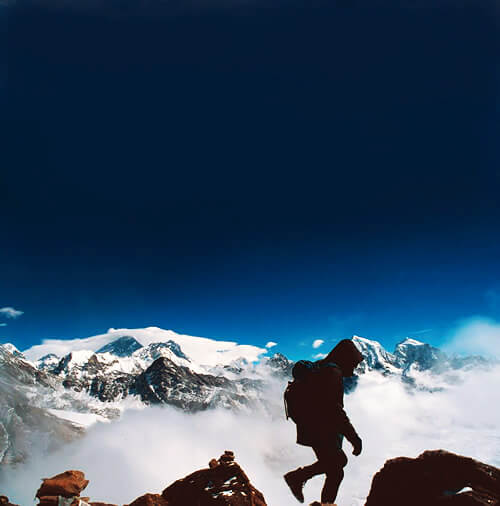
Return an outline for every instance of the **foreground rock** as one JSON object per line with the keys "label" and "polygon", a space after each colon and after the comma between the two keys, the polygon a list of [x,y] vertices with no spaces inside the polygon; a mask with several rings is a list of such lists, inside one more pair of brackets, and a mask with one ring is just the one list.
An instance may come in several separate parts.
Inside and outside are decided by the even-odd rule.
{"label": "foreground rock", "polygon": [[39,500],[38,506],[59,506],[62,504],[69,506],[82,506],[86,505],[93,506],[117,506],[99,502],[90,502],[89,498],[80,496],[81,492],[86,488],[89,482],[82,471],[74,470],[69,470],[50,478],[44,478],[42,484],[35,495]]}
{"label": "foreground rock", "polygon": [[[401,457],[389,460],[375,476],[365,506],[500,506],[500,469],[469,458],[441,450],[424,452],[416,458]],[[227,451],[217,460],[212,458],[207,467],[176,481],[159,494],[148,493],[135,499],[129,506],[267,506],[263,494],[255,488],[239,465],[235,462],[233,452]],[[93,501],[79,496],[88,484],[83,472],[71,470],[44,480],[37,494],[41,506],[118,506],[113,504]],[[0,495],[0,506],[17,506],[10,503],[8,498]],[[310,506],[319,506],[318,502]]]}
{"label": "foreground rock", "polygon": [[9,502],[9,500],[7,496],[0,496],[0,505],[3,506],[19,506],[14,504],[13,504]]}
{"label": "foreground rock", "polygon": [[[473,506],[477,505],[500,506],[500,469],[480,462],[470,458],[458,455],[442,450],[424,452],[415,459],[403,457],[388,460],[380,471],[374,476],[370,492],[365,506],[439,506],[454,505]],[[473,489],[459,493],[464,488]]]}
{"label": "foreground rock", "polygon": [[175,482],[164,490],[161,495],[149,494],[140,497],[128,506],[185,506],[189,505],[218,506],[228,505],[235,506],[267,506],[264,497],[250,482],[247,476],[241,468],[234,460],[234,453],[227,450],[218,460],[212,459],[209,463],[209,467],[195,472]]}
{"label": "foreground rock", "polygon": [[[213,459],[209,462],[208,467],[195,472],[175,482],[169,486],[160,494],[147,493],[132,502],[127,506],[192,506],[196,505],[205,506],[267,506],[263,495],[253,486],[245,473],[235,461],[233,452],[227,450],[218,460]],[[42,484],[35,495],[39,500],[38,506],[104,506],[118,506],[113,504],[92,501],[87,497],[81,497],[81,493],[87,486],[89,482],[82,471],[70,470],[49,478],[44,478]],[[0,495],[0,506],[17,506],[10,503],[7,497]]]}

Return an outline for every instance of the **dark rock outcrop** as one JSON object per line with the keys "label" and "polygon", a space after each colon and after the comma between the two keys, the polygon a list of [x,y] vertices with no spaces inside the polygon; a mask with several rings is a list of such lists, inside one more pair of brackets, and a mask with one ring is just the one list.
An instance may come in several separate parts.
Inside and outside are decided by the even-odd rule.
{"label": "dark rock outcrop", "polygon": [[[80,493],[85,489],[89,482],[85,477],[83,472],[75,470],[69,470],[49,478],[44,478],[42,484],[35,495],[39,500],[39,506],[57,506],[59,503],[59,497],[68,498],[74,498],[72,504],[79,505]],[[87,502],[90,498],[80,498]]]}
{"label": "dark rock outcrop", "polygon": [[[415,459],[403,457],[388,460],[380,471],[374,476],[370,492],[366,502],[365,506],[434,506],[456,505],[471,506],[478,505],[500,506],[500,469],[480,462],[471,458],[458,455],[443,450],[425,451]],[[459,492],[465,488],[473,489],[467,491]]]}
{"label": "dark rock outcrop", "polygon": [[244,379],[236,381],[232,381],[222,376],[217,376],[196,373],[187,367],[179,366],[167,358],[162,357],[157,359],[141,374],[137,376],[131,389],[130,393],[140,396],[141,400],[147,404],[170,404],[186,411],[193,412],[207,409],[214,406],[232,408],[251,405],[251,400],[245,391],[258,388],[259,382],[255,380]]}
{"label": "dark rock outcrop", "polygon": [[[267,506],[263,495],[253,486],[245,473],[235,461],[233,452],[227,450],[218,460],[213,459],[209,462],[208,467],[195,472],[175,482],[164,490],[161,495],[148,493],[139,497],[127,506],[211,506]],[[80,498],[91,506],[118,506],[102,502],[90,502],[88,497],[83,498],[79,496],[89,483],[82,471],[69,470],[50,478],[45,478],[36,495],[39,500],[39,506],[57,506],[59,502],[59,497],[70,498],[71,506],[77,506]],[[0,506],[18,506],[11,504],[6,496],[0,496]]]}
{"label": "dark rock outcrop", "polygon": [[0,496],[0,505],[3,506],[19,506],[9,502],[9,500],[7,496]]}
{"label": "dark rock outcrop", "polygon": [[218,460],[212,459],[209,463],[209,467],[195,472],[175,482],[164,490],[161,495],[155,494],[144,494],[127,506],[185,506],[189,505],[218,506],[228,505],[235,506],[267,506],[264,497],[250,482],[247,476],[241,468],[234,460],[234,453],[227,450]]}
{"label": "dark rock outcrop", "polygon": [[35,495],[39,500],[38,506],[58,506],[60,497],[71,500],[71,506],[78,506],[81,502],[93,506],[116,506],[118,505],[100,502],[90,502],[90,497],[81,497],[80,494],[87,486],[89,482],[82,471],[74,470],[69,470],[49,478],[43,478],[42,484]]}
{"label": "dark rock outcrop", "polygon": [[150,494],[148,493],[138,498],[127,506],[168,506],[169,503],[159,494]]}
{"label": "dark rock outcrop", "polygon": [[62,383],[65,388],[79,392],[84,391],[104,402],[114,401],[113,400],[127,397],[129,390],[135,379],[135,375],[110,369],[111,364],[104,362],[95,354],[91,355],[85,363],[81,364],[73,364],[73,353],[69,353],[61,359],[58,365],[51,371],[54,375],[59,376],[63,379]]}
{"label": "dark rock outcrop", "polygon": [[208,468],[197,471],[174,483],[161,493],[168,506],[182,506],[199,504],[206,506],[228,505],[235,506],[267,506],[264,497],[250,482],[247,476],[241,468],[234,460],[234,453],[227,450],[218,460],[211,460]]}
{"label": "dark rock outcrop", "polygon": [[75,470],[69,470],[50,478],[44,478],[41,486],[36,493],[36,497],[51,496],[73,497],[80,495],[81,491],[85,489],[89,482],[85,477],[83,472]]}

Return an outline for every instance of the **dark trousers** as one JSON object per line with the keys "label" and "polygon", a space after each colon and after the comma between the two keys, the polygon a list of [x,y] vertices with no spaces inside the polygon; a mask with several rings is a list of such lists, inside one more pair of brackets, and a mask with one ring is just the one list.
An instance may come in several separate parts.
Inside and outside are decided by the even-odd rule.
{"label": "dark trousers", "polygon": [[344,452],[331,442],[323,444],[317,444],[312,447],[318,459],[313,465],[303,467],[304,477],[306,481],[314,476],[321,474],[327,474],[321,495],[321,503],[333,503],[337,496],[338,490],[344,476],[344,468],[347,463],[347,458]]}

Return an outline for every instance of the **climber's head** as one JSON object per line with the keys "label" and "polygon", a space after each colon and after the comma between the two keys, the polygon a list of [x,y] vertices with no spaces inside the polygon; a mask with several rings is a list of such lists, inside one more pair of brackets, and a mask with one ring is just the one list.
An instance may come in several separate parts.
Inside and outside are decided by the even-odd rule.
{"label": "climber's head", "polygon": [[354,375],[354,370],[363,359],[363,357],[361,353],[354,344],[352,340],[345,339],[340,341],[327,356],[322,360],[325,362],[333,362],[337,364],[341,370],[343,376],[348,377]]}

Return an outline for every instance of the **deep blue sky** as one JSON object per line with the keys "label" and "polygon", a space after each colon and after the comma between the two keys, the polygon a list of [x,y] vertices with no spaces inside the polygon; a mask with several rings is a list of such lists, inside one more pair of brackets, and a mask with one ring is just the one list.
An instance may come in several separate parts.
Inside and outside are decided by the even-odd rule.
{"label": "deep blue sky", "polygon": [[499,316],[500,271],[498,135],[498,36],[494,10],[465,3],[401,8],[398,2],[326,6],[321,3],[284,3],[266,9],[261,6],[135,12],[131,1],[106,11],[76,12],[17,6],[9,12],[7,106],[2,128],[7,163],[1,169],[2,214],[0,306],[12,306],[26,313],[0,329],[0,337],[23,349],[46,338],[82,337],[104,332],[110,327],[140,327],[154,325],[180,332],[262,345],[271,340],[280,343],[275,349],[295,358],[309,354],[312,339],[334,340],[356,334],[381,340],[390,349],[407,334],[438,345],[458,319],[472,315]]}

